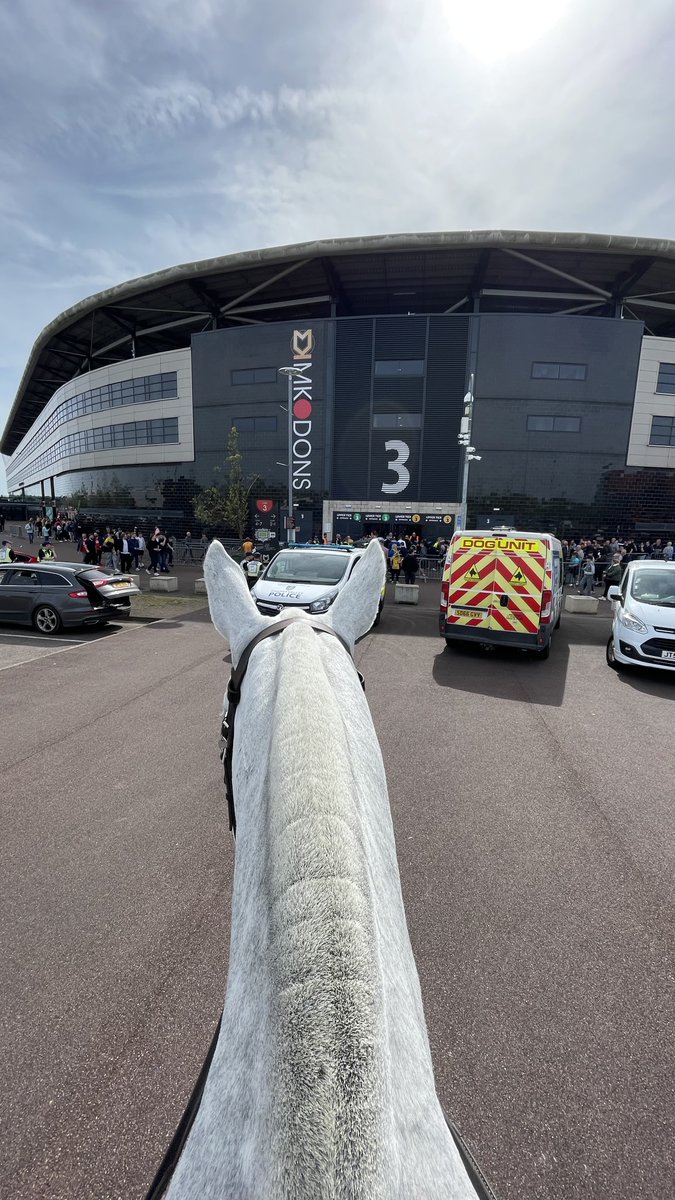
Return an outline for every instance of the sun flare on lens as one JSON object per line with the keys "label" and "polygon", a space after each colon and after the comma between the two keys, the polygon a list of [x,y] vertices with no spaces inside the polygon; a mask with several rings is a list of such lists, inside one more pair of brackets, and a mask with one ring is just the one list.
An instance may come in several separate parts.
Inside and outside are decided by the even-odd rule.
{"label": "sun flare on lens", "polygon": [[451,37],[473,57],[487,63],[494,62],[527,49],[549,32],[557,23],[567,8],[567,0],[468,0],[446,0],[446,20]]}

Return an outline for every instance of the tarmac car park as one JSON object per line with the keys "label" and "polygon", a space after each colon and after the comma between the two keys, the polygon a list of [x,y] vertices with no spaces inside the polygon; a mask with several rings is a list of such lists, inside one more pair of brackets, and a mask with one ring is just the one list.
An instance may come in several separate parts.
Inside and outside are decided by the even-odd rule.
{"label": "tarmac car park", "polygon": [[58,562],[28,564],[14,563],[0,565],[0,622],[32,626],[38,632],[44,634],[57,634],[61,629],[80,625],[101,627],[111,620],[129,616],[131,597],[139,594],[139,589],[129,575],[112,575],[95,566]]}

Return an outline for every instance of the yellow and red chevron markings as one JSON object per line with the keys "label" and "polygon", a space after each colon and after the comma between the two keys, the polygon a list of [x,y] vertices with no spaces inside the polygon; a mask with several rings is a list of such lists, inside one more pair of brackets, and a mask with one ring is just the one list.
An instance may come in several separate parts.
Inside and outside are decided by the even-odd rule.
{"label": "yellow and red chevron markings", "polygon": [[[451,624],[497,629],[509,632],[536,634],[539,630],[543,591],[552,588],[543,547],[541,554],[498,550],[478,551],[468,549],[457,553],[450,564],[447,621]],[[505,607],[499,602],[503,595],[509,599]]]}

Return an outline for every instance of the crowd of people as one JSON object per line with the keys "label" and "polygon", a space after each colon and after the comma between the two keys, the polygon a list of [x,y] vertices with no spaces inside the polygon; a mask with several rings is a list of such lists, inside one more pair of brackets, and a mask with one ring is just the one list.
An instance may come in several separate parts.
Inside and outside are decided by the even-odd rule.
{"label": "crowd of people", "polygon": [[[145,569],[148,575],[168,574],[173,567],[176,556],[176,539],[157,525],[147,537],[137,528],[129,530],[107,528],[102,532],[98,530],[80,533],[78,548],[85,564],[100,565],[109,571],[123,573]],[[191,533],[187,532],[183,541],[181,562],[202,562],[210,541],[204,533],[197,544],[193,545]]]}
{"label": "crowd of people", "polygon": [[654,559],[672,563],[674,556],[673,542],[658,538],[653,541],[632,539],[624,542],[615,537],[608,539],[581,539],[563,540],[564,581],[567,585],[577,587],[581,594],[592,595],[596,586],[604,585],[603,599],[607,600],[609,587],[619,584],[626,564],[638,559]]}

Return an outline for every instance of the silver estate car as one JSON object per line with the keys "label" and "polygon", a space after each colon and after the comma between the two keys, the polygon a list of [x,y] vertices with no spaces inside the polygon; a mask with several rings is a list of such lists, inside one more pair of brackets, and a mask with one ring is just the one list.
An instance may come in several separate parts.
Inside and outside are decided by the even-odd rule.
{"label": "silver estate car", "polygon": [[32,626],[42,634],[55,634],[63,628],[80,625],[92,625],[101,626],[112,620],[128,617],[130,613],[130,599],[141,592],[129,575],[113,575],[97,567],[56,561],[34,564],[12,563],[0,564],[0,621]]}

